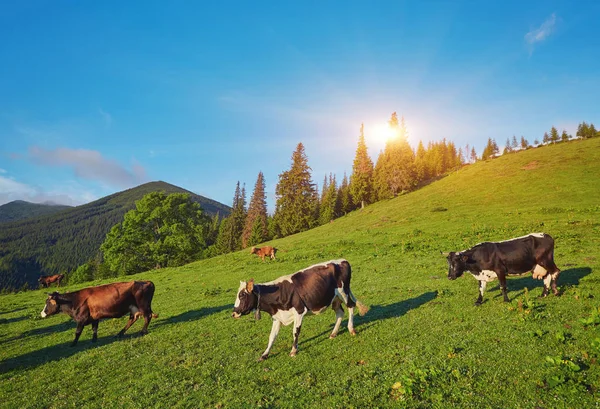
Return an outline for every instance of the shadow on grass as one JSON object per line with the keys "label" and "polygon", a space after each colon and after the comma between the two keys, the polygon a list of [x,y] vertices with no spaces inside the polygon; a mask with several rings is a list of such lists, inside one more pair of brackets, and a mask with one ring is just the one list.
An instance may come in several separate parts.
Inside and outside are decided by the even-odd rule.
{"label": "shadow on grass", "polygon": [[111,344],[116,341],[138,337],[139,333],[126,334],[123,338],[117,338],[115,334],[106,336],[99,338],[96,343],[91,342],[91,327],[87,325],[86,329],[89,329],[90,339],[80,339],[79,343],[74,347],[70,347],[71,341],[47,347],[10,358],[0,362],[0,373],[5,373],[12,370],[24,370],[29,369],[54,361],[58,361],[62,359],[70,357],[85,350]]}
{"label": "shadow on grass", "polygon": [[26,307],[20,307],[12,310],[4,311],[0,311],[0,315],[5,314],[13,313],[16,312],[21,311],[26,309]]}
{"label": "shadow on grass", "polygon": [[[518,278],[507,278],[507,285],[510,299],[521,295],[524,293],[523,289],[526,288],[530,291],[535,288],[543,289],[543,281],[539,280],[533,279],[532,274]],[[581,279],[592,273],[592,269],[589,267],[579,267],[563,270],[561,272],[557,284],[560,287],[568,285],[573,286],[579,285]],[[493,291],[500,290],[499,285],[497,285],[489,289]],[[511,290],[515,291],[522,290],[517,293],[511,294]],[[501,296],[501,294],[495,294],[494,298]]]}
{"label": "shadow on grass", "polygon": [[15,336],[0,341],[0,344],[10,342],[19,339],[21,339],[33,336],[42,335],[50,333],[61,332],[71,329],[74,330],[76,326],[75,322],[71,320],[60,323],[26,331],[17,336]]}
{"label": "shadow on grass", "polygon": [[212,307],[201,308],[197,310],[191,310],[175,316],[169,317],[163,320],[159,318],[155,321],[153,321],[155,327],[159,327],[165,325],[169,325],[178,323],[198,320],[209,315],[223,311],[229,309],[233,309],[233,305],[229,304],[225,305]]}
{"label": "shadow on grass", "polygon": [[[372,305],[365,316],[355,315],[354,323],[358,333],[362,332],[379,321],[391,318],[397,318],[403,316],[409,311],[417,308],[437,298],[437,291],[430,291],[413,298],[386,305]],[[306,350],[319,343],[329,339],[328,336],[332,330],[336,316],[332,314],[332,323],[329,329],[309,338],[305,339],[300,338],[299,344],[302,344],[302,349]],[[344,335],[348,331],[342,327],[347,327],[347,311],[338,336]],[[310,341],[317,340],[314,342]]]}
{"label": "shadow on grass", "polygon": [[10,323],[22,321],[28,319],[28,316],[19,316],[21,317],[8,318],[6,319],[0,318],[0,325],[5,324],[10,324]]}

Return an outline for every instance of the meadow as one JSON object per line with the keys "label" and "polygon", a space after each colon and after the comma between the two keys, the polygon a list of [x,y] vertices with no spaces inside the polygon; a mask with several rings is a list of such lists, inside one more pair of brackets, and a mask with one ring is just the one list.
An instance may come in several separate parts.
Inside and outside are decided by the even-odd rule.
{"label": "meadow", "polygon": [[[417,191],[364,208],[310,231],[268,243],[280,249],[277,260],[262,262],[246,250],[171,269],[152,271],[125,278],[151,280],[157,285],[152,308],[160,316],[151,322],[148,336],[138,337],[141,323],[136,323],[122,340],[115,337],[127,318],[100,322],[98,343],[91,344],[92,328],[86,327],[77,347],[71,348],[75,325],[65,314],[41,319],[47,291],[39,290],[0,296],[0,406],[7,408],[55,408],[86,407],[123,408],[207,407],[211,408],[274,407],[370,408],[375,407],[444,408],[590,408],[600,406],[600,138],[536,148],[469,165]],[[371,309],[365,316],[355,318],[357,336],[351,337],[344,325],[336,339],[328,339],[336,315],[331,311],[305,317],[296,358],[288,357],[292,340],[291,327],[283,327],[267,361],[256,362],[266,345],[272,321],[265,312],[257,322],[251,314],[235,321],[230,314],[240,280],[267,281],[322,261],[344,257],[353,265],[352,292]],[[455,281],[448,281],[446,260],[439,252],[465,249],[483,241],[503,240],[532,232],[545,232],[555,237],[555,261],[562,272],[558,283],[562,296],[541,298],[542,282],[527,275],[508,279],[510,303],[503,303],[497,281],[488,286],[482,307],[475,307],[478,283],[467,274]],[[100,282],[60,288],[71,291]]]}

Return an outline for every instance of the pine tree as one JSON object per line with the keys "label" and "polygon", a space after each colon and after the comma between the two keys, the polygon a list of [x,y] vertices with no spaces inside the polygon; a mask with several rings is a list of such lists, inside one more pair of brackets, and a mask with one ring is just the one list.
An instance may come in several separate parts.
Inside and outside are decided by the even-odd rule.
{"label": "pine tree", "polygon": [[510,153],[512,151],[510,139],[508,138],[507,138],[504,149],[503,154]]}
{"label": "pine tree", "polygon": [[236,185],[232,208],[232,213],[225,219],[221,223],[216,245],[216,250],[218,254],[223,254],[239,250],[242,248],[242,236],[244,229],[246,217],[246,210],[245,187],[240,188],[240,182],[238,181]]}
{"label": "pine tree", "polygon": [[242,237],[242,248],[244,248],[264,242],[268,238],[267,209],[264,176],[262,172],[259,172],[249,206],[246,220]]}
{"label": "pine tree", "polygon": [[586,137],[590,138],[597,137],[598,135],[598,133],[593,123],[590,123],[590,125],[588,129],[588,136]]}
{"label": "pine tree", "polygon": [[354,210],[353,204],[353,200],[351,195],[350,188],[347,176],[344,171],[344,176],[341,184],[338,191],[339,211],[340,212],[339,216],[344,215],[353,210]]}
{"label": "pine tree", "polygon": [[523,137],[525,136],[521,136],[521,140],[520,145],[522,149],[527,149],[527,148],[529,145],[528,141]]}
{"label": "pine tree", "polygon": [[311,169],[308,165],[308,161],[303,144],[299,143],[292,156],[292,164],[290,169],[279,174],[279,181],[276,188],[276,206],[274,218],[279,230],[283,236],[285,236],[307,230],[316,223],[315,214],[318,207],[318,194],[311,179]]}
{"label": "pine tree", "polygon": [[567,131],[563,129],[561,136],[561,141],[565,142],[569,140],[570,138],[570,137],[567,132]]}
{"label": "pine tree", "polygon": [[493,138],[492,141],[492,147],[493,145],[492,155],[497,155],[499,152],[499,148],[495,140]]}
{"label": "pine tree", "polygon": [[471,150],[470,157],[471,160],[474,164],[477,160],[477,156],[476,151],[474,147],[473,146]]}
{"label": "pine tree", "polygon": [[388,122],[388,126],[392,129],[394,136],[387,141],[384,151],[379,156],[374,171],[374,187],[378,200],[394,197],[401,192],[410,190],[415,186],[414,155],[413,151],[408,143],[408,132],[403,118],[399,122],[395,111]]}
{"label": "pine tree", "polygon": [[329,179],[327,185],[327,189],[323,195],[323,199],[321,203],[320,210],[319,224],[322,225],[328,223],[335,218],[336,214],[337,190],[337,186],[336,181],[334,176],[330,172]]}
{"label": "pine tree", "polygon": [[534,141],[534,145],[537,146],[540,144],[539,140],[536,138]]}
{"label": "pine tree", "polygon": [[557,130],[553,125],[550,132],[550,140],[553,144],[554,143],[558,142],[559,138],[559,134]]}
{"label": "pine tree", "polygon": [[351,176],[350,191],[353,199],[356,205],[360,204],[361,208],[364,208],[365,204],[369,204],[373,202],[373,174],[374,170],[373,163],[370,157],[369,157],[364,134],[364,124],[361,124],[359,139],[355,157],[353,164],[353,171]]}
{"label": "pine tree", "polygon": [[512,150],[516,150],[519,146],[517,139],[515,135],[513,135],[512,142],[511,146]]}
{"label": "pine tree", "polygon": [[549,143],[550,139],[550,138],[547,132],[545,132],[543,138],[543,144],[545,144]]}
{"label": "pine tree", "polygon": [[491,138],[488,138],[487,144],[486,145],[482,153],[482,160],[486,160],[490,158],[493,153],[494,147],[493,148],[493,143]]}
{"label": "pine tree", "polygon": [[419,141],[416,154],[415,161],[415,175],[417,183],[430,179],[429,171],[426,160],[427,153],[423,145],[422,141]]}

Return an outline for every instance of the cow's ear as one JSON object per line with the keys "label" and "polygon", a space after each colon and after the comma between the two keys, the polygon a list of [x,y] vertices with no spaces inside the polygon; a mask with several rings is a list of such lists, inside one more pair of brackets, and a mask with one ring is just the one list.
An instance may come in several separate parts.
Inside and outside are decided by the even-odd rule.
{"label": "cow's ear", "polygon": [[469,255],[461,255],[461,260],[464,262],[468,262],[468,261],[470,257]]}
{"label": "cow's ear", "polygon": [[254,279],[252,278],[247,282],[246,289],[248,293],[251,293],[253,291],[254,285]]}

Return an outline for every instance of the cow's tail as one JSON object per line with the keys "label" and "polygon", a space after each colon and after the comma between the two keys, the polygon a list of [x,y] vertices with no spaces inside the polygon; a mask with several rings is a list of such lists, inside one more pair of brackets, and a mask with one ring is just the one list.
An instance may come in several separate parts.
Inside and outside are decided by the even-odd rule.
{"label": "cow's tail", "polygon": [[369,307],[361,302],[357,300],[353,293],[350,290],[349,294],[352,300],[356,305],[358,309],[358,312],[360,316],[364,316],[369,310]]}
{"label": "cow's tail", "polygon": [[160,316],[156,313],[152,312],[151,315],[152,318],[157,318]]}

